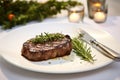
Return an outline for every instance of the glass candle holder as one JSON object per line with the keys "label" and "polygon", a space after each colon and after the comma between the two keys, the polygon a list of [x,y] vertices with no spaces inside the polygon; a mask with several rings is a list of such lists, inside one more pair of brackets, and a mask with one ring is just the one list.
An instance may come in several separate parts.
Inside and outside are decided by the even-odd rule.
{"label": "glass candle holder", "polygon": [[84,17],[84,6],[83,5],[79,5],[79,6],[72,7],[68,9],[68,18],[70,22],[76,22],[74,23],[82,22]]}
{"label": "glass candle holder", "polygon": [[107,11],[107,6],[105,7],[98,8],[96,11],[92,11],[94,12],[93,16],[93,20],[98,23],[102,23],[106,21],[107,17],[108,9]]}
{"label": "glass candle holder", "polygon": [[87,0],[88,10],[88,12],[89,18],[93,19],[93,13],[94,15],[93,9],[94,7],[99,8],[102,6],[104,6],[106,2],[106,0]]}

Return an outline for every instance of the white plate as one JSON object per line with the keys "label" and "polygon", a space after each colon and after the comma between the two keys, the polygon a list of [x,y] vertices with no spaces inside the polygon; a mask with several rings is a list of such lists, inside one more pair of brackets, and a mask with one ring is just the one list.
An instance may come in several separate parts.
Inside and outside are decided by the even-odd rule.
{"label": "white plate", "polygon": [[[3,58],[12,64],[24,69],[33,71],[37,72],[52,73],[71,73],[82,72],[97,69],[101,67],[105,66],[112,62],[112,60],[106,57],[100,53],[96,50],[92,48],[92,55],[96,57],[93,58],[97,60],[92,64],[87,62],[80,59],[80,57],[76,56],[75,53],[71,52],[71,55],[62,58],[58,58],[45,61],[36,62],[32,62],[27,60],[23,57],[21,55],[21,49],[24,42],[29,39],[36,36],[36,35],[40,34],[44,32],[54,33],[57,32],[61,32],[64,34],[68,34],[72,37],[75,37],[77,34],[78,29],[81,28],[87,31],[88,32],[99,41],[113,49],[118,50],[120,47],[118,43],[107,33],[104,31],[99,30],[86,25],[73,24],[67,23],[35,23],[37,24],[33,24],[22,27],[15,29],[8,33],[5,37],[0,40],[0,51]],[[112,45],[111,43],[112,41]]]}

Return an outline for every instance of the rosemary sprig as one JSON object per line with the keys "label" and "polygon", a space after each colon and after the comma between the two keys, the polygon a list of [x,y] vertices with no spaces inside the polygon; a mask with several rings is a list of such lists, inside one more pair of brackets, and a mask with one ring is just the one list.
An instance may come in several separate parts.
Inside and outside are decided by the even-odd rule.
{"label": "rosemary sprig", "polygon": [[84,60],[89,62],[93,63],[94,60],[91,54],[91,50],[90,47],[87,47],[87,44],[86,44],[81,40],[77,38],[73,38],[72,41],[73,51]]}
{"label": "rosemary sprig", "polygon": [[64,35],[60,33],[44,33],[44,36],[43,33],[39,34],[41,35],[36,35],[36,37],[30,40],[34,43],[39,43],[44,44],[42,43],[53,41],[60,40],[64,38]]}

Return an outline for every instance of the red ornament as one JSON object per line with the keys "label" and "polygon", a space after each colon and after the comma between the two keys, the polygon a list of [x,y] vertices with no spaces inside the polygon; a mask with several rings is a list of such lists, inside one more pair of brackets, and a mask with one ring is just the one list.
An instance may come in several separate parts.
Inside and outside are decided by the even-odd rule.
{"label": "red ornament", "polygon": [[8,18],[11,22],[15,16],[15,15],[11,13],[11,14],[8,15]]}

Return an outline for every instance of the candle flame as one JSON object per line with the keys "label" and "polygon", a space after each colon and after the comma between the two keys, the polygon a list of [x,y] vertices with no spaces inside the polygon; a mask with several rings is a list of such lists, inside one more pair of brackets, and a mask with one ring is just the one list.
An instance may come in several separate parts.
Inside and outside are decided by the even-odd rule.
{"label": "candle flame", "polygon": [[98,2],[94,4],[94,6],[99,7],[101,7],[101,3],[98,3]]}

